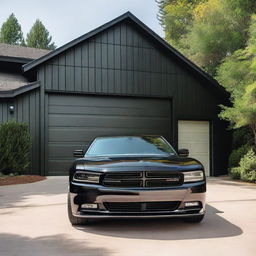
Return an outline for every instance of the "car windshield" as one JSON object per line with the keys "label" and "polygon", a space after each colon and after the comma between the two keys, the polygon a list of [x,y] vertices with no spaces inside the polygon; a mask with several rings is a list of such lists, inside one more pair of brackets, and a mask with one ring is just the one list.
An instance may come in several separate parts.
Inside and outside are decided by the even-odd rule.
{"label": "car windshield", "polygon": [[94,140],[94,141],[86,153],[87,156],[120,156],[125,155],[125,156],[129,155],[133,156],[134,155],[172,155],[176,154],[173,148],[162,138],[158,136],[127,136],[125,137],[101,137]]}

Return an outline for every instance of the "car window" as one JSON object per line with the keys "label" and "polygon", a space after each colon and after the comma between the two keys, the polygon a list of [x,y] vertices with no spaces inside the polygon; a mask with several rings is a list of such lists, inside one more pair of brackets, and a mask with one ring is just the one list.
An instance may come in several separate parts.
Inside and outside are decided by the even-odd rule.
{"label": "car window", "polygon": [[164,140],[160,137],[154,136],[145,136],[141,137],[130,136],[126,137],[107,137],[97,138],[91,145],[85,155],[91,156],[95,156],[100,155],[100,156],[119,155],[158,155],[175,154],[174,149]]}

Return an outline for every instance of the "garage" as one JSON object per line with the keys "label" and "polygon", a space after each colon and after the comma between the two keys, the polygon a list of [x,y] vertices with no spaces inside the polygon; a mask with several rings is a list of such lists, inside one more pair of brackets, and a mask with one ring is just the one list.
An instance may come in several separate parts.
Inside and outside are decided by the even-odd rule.
{"label": "garage", "polygon": [[[227,127],[227,122],[219,119],[220,105],[230,105],[229,96],[223,87],[197,66],[187,59],[133,15],[128,12],[115,19],[40,57],[23,65],[23,73],[16,77],[19,81],[17,90],[11,91],[12,83],[8,85],[9,91],[0,91],[0,123],[14,117],[18,122],[28,122],[33,143],[32,148],[32,161],[30,173],[44,175],[66,175],[73,160],[72,152],[76,149],[85,149],[94,138],[101,135],[144,134],[160,134],[166,137],[177,151],[180,148],[188,148],[191,156],[198,159],[204,164],[207,175],[217,176],[227,174],[228,158],[231,148],[231,134]],[[28,48],[12,46],[14,53],[19,50],[21,54],[30,50]],[[10,106],[14,106],[14,111],[10,112]]]}
{"label": "garage", "polygon": [[50,94],[48,102],[48,119],[49,117],[48,125],[48,175],[64,175],[68,173],[68,169],[73,159],[72,154],[75,149],[84,149],[96,136],[105,135],[146,134],[160,134],[170,139],[172,130],[171,113],[171,99],[120,97],[103,96],[99,97],[95,96],[67,95]]}

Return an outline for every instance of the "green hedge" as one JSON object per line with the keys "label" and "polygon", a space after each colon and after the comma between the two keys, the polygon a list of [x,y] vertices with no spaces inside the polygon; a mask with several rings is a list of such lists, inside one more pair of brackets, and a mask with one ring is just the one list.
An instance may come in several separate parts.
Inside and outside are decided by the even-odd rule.
{"label": "green hedge", "polygon": [[23,173],[27,171],[31,161],[30,157],[31,141],[31,137],[29,133],[28,125],[23,123],[19,123],[13,120],[0,124],[0,172],[6,174],[18,172],[16,173]]}
{"label": "green hedge", "polygon": [[246,145],[243,145],[238,148],[233,150],[230,155],[229,158],[229,169],[233,168],[234,167],[238,167],[240,162],[240,161],[243,157],[248,151],[251,147],[252,146],[248,144],[244,144]]}
{"label": "green hedge", "polygon": [[244,156],[241,160],[238,167],[231,168],[230,174],[234,177],[232,178],[244,180],[242,181],[256,182],[256,155],[253,149],[251,148]]}

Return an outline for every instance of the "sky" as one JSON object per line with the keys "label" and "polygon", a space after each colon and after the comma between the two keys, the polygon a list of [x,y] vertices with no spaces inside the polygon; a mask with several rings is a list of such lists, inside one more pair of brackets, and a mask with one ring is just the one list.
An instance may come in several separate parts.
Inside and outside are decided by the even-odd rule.
{"label": "sky", "polygon": [[21,25],[24,36],[24,38],[37,18],[40,19],[48,30],[52,36],[52,38],[58,47],[84,34],[97,27],[102,25],[111,20],[128,11],[132,12],[138,18],[159,35],[163,38],[164,32],[156,17],[158,10],[155,0],[0,0],[0,26],[7,18],[13,12]]}

